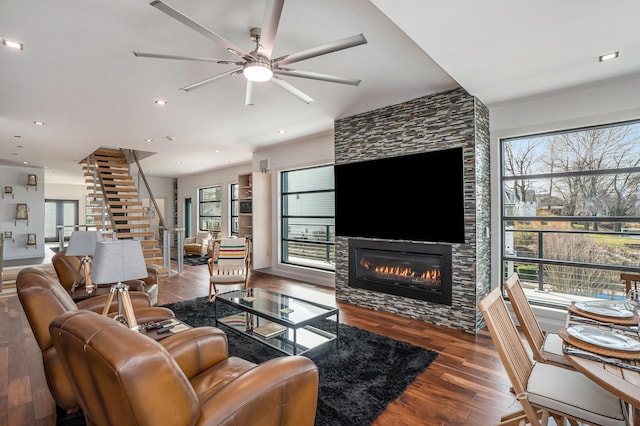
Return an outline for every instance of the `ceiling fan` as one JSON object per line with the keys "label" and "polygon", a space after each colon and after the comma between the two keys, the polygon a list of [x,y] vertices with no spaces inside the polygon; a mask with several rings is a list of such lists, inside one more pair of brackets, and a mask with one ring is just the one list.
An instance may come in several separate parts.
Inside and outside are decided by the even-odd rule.
{"label": "ceiling fan", "polygon": [[234,76],[242,73],[247,80],[245,105],[253,105],[252,95],[254,82],[271,81],[280,87],[308,104],[314,102],[311,97],[278,76],[291,76],[356,86],[362,81],[357,79],[351,79],[325,74],[293,69],[285,67],[290,64],[367,43],[366,39],[362,33],[357,35],[272,59],[271,57],[278,27],[284,4],[284,0],[267,0],[261,28],[250,28],[250,39],[255,42],[256,47],[252,52],[246,52],[218,34],[206,28],[185,15],[159,0],[154,0],[150,5],[179,21],[213,41],[222,45],[226,50],[240,58],[240,60],[231,60],[137,52],[132,53],[137,57],[213,62],[229,65],[237,65],[232,69],[181,88],[180,90],[189,91],[228,76]]}

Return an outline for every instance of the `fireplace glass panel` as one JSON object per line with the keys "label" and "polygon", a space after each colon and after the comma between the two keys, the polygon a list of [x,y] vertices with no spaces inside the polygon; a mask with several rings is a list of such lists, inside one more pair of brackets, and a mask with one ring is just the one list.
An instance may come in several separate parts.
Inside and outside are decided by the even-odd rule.
{"label": "fireplace glass panel", "polygon": [[404,253],[396,253],[364,249],[360,249],[357,256],[358,262],[356,269],[356,279],[396,284],[419,289],[438,289],[441,284],[441,256]]}
{"label": "fireplace glass panel", "polygon": [[374,292],[384,293],[441,304],[452,305],[452,262],[451,249],[450,245],[434,244],[427,244],[373,240],[349,239],[349,287],[359,288]]}

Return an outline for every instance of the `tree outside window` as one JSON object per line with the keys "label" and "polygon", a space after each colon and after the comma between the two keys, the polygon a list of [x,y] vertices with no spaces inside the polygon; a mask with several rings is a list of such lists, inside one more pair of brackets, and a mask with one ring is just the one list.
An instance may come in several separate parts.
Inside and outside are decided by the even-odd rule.
{"label": "tree outside window", "polygon": [[621,272],[639,272],[640,254],[640,122],[628,122],[548,134],[519,137],[502,140],[502,249],[503,279],[516,270],[527,288],[530,299],[549,304],[565,304],[578,298],[624,299],[624,285],[620,279]]}

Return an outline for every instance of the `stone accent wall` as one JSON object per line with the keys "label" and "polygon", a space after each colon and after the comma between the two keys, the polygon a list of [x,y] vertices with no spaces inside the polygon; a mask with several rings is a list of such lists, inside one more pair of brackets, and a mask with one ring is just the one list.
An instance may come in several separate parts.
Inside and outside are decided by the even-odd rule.
{"label": "stone accent wall", "polygon": [[[464,153],[465,228],[466,242],[462,244],[452,244],[453,297],[451,306],[349,287],[348,282],[348,237],[336,237],[336,297],[339,301],[475,333],[483,326],[482,317],[477,308],[477,302],[490,291],[490,237],[488,233],[490,222],[489,129],[489,115],[487,107],[463,89],[459,88],[335,121],[335,163],[339,164],[426,152],[462,146]],[[415,185],[417,194],[438,182],[407,182]]]}

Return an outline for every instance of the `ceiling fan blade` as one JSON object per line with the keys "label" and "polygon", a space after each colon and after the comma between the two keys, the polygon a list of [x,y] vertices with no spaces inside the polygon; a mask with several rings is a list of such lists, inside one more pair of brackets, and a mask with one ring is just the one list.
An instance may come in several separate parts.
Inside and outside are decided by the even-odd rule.
{"label": "ceiling fan blade", "polygon": [[212,62],[223,64],[227,64],[242,65],[244,62],[238,62],[234,61],[215,59],[213,58],[195,57],[162,54],[138,52],[133,51],[135,52],[131,52],[137,57],[156,58],[162,59],[183,60],[195,61]]}
{"label": "ceiling fan blade", "polygon": [[159,0],[154,0],[149,4],[152,6],[186,25],[208,38],[216,42],[220,43],[230,52],[245,59],[256,59],[251,55],[216,33],[206,28],[180,12]]}
{"label": "ceiling fan blade", "polygon": [[308,104],[314,103],[316,101],[304,93],[287,82],[279,78],[274,76],[271,80],[286,91],[293,95],[297,97],[304,102]]}
{"label": "ceiling fan blade", "polygon": [[269,0],[265,9],[261,30],[260,43],[263,48],[263,53],[267,58],[271,58],[271,56],[280,19],[282,12],[284,0]]}
{"label": "ceiling fan blade", "polygon": [[350,79],[332,75],[312,72],[292,69],[286,68],[275,68],[273,70],[274,74],[290,76],[317,80],[350,85],[356,86],[360,84],[361,80],[357,79]]}
{"label": "ceiling fan blade", "polygon": [[350,37],[305,50],[280,57],[271,61],[274,66],[281,66],[304,60],[326,54],[353,47],[367,43],[367,41],[363,34],[361,34]]}
{"label": "ceiling fan blade", "polygon": [[236,75],[239,71],[240,73],[242,69],[240,66],[240,68],[236,68],[230,71],[225,71],[225,72],[203,80],[193,84],[180,88],[180,90],[189,91],[207,84],[224,77]]}
{"label": "ceiling fan blade", "polygon": [[252,106],[254,105],[253,98],[253,83],[252,81],[247,79],[246,93],[245,98],[245,106]]}

